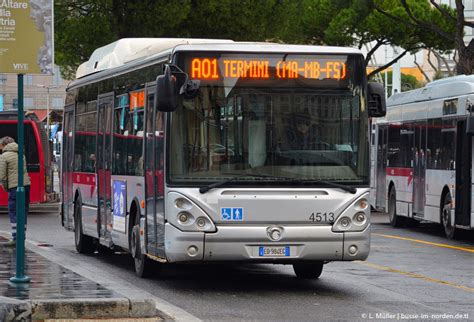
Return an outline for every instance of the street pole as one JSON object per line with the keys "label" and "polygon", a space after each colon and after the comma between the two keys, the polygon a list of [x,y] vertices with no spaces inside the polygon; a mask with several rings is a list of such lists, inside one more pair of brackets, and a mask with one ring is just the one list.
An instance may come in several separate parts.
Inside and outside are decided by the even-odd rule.
{"label": "street pole", "polygon": [[25,253],[25,192],[23,184],[24,171],[23,167],[24,145],[24,127],[23,94],[23,74],[18,74],[18,130],[17,134],[18,138],[18,180],[16,204],[17,230],[16,253],[16,275],[10,278],[10,281],[17,284],[30,282],[30,277],[24,275]]}
{"label": "street pole", "polygon": [[50,115],[49,117],[50,110],[49,101],[50,93],[50,89],[49,87],[45,87],[47,88],[47,111],[46,128],[46,132],[48,141],[49,143],[50,137],[49,133],[49,129]]}

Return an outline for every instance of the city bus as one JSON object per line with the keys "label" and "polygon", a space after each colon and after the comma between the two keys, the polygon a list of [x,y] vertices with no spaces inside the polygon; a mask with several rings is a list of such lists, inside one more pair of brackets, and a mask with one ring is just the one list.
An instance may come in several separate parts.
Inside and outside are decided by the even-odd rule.
{"label": "city bus", "polygon": [[473,126],[471,113],[474,100],[474,76],[463,75],[434,81],[419,89],[393,95],[387,101],[387,115],[374,121],[372,127],[373,138],[372,145],[371,205],[377,209],[388,212],[391,225],[396,227],[414,224],[424,221],[442,224],[447,238],[453,239],[459,231],[474,229],[474,219],[472,191],[472,165],[473,159],[472,136]]}
{"label": "city bus", "polygon": [[[62,165],[62,225],[74,232],[76,249],[80,253],[93,253],[99,246],[124,250],[133,256],[137,276],[156,274],[165,263],[236,262],[291,264],[298,278],[318,278],[326,262],[361,260],[367,258],[370,246],[369,163],[369,116],[384,116],[385,102],[382,85],[367,83],[363,56],[359,50],[347,48],[289,45],[198,39],[159,39],[123,39],[98,49],[78,69],[76,79],[68,86],[64,111]],[[305,124],[297,126],[296,119],[303,120]]]}
{"label": "city bus", "polygon": [[[30,202],[34,209],[41,205],[55,200],[57,195],[54,193],[52,177],[52,164],[47,135],[45,129],[34,113],[26,113],[24,120],[24,134],[25,154],[27,170],[31,180],[30,193]],[[0,114],[0,137],[9,136],[17,140],[18,111],[2,111]],[[8,193],[2,188],[0,188],[0,207],[8,207]]]}

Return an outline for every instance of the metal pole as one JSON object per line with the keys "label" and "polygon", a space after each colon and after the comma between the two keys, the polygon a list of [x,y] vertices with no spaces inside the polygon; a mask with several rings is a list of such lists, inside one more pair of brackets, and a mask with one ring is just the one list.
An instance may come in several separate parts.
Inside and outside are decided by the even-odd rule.
{"label": "metal pole", "polygon": [[18,150],[18,178],[17,195],[16,206],[17,228],[16,255],[16,275],[10,278],[11,283],[26,283],[30,282],[30,277],[24,275],[25,253],[25,194],[23,178],[24,174],[23,167],[24,145],[24,122],[23,99],[23,74],[18,74]]}
{"label": "metal pole", "polygon": [[46,131],[48,142],[49,142],[50,137],[49,132],[50,134],[49,129],[50,118],[49,115],[50,110],[49,103],[50,89],[49,87],[45,87],[47,88],[47,112],[46,127]]}

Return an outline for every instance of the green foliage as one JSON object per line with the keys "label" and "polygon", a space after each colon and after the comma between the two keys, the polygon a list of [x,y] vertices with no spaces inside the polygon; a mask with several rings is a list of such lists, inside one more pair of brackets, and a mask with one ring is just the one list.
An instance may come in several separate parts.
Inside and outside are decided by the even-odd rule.
{"label": "green foliage", "polygon": [[[376,46],[390,44],[414,51],[420,48],[430,48],[443,52],[454,48],[454,23],[429,4],[429,0],[406,0],[415,18],[428,28],[414,27],[414,23],[399,0],[210,0],[206,1],[192,0],[138,0],[134,1],[122,0],[56,0],[55,5],[55,37],[56,63],[60,66],[65,77],[72,77],[78,65],[88,59],[94,49],[125,37],[166,37],[225,38],[240,41],[275,41],[280,42],[362,47],[362,45],[375,42]],[[439,37],[434,29],[452,36],[452,41]],[[444,7],[451,15],[455,14],[451,8]]]}
{"label": "green foliage", "polygon": [[[401,90],[402,92],[407,91],[418,88],[423,87],[423,83],[422,83],[417,80],[415,76],[407,74],[401,73]],[[392,86],[392,71],[387,71],[388,87],[389,88],[393,87]],[[385,72],[381,75],[385,87]],[[389,96],[391,96],[391,90],[388,91]]]}

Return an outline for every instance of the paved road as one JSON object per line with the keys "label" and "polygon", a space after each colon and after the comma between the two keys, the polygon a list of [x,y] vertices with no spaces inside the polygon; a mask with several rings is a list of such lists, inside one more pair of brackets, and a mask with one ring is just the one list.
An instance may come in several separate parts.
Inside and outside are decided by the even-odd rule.
{"label": "paved road", "polygon": [[[96,254],[89,256],[80,255],[75,252],[73,234],[62,229],[57,214],[36,214],[29,217],[28,239],[51,244],[55,254],[61,256],[66,261],[79,259],[88,270],[109,274],[110,279],[118,283],[124,281],[163,299],[197,317],[206,320],[325,320],[329,319],[346,320],[405,320],[409,318],[419,319],[458,320],[474,320],[474,237],[466,235],[462,241],[447,241],[437,225],[423,224],[416,228],[392,229],[385,214],[373,214],[372,249],[367,262],[339,262],[327,264],[320,279],[313,281],[296,280],[291,266],[273,265],[231,265],[167,266],[162,276],[146,280],[135,277],[130,256],[121,254]],[[0,230],[8,230],[8,218],[3,213],[0,217]]]}

